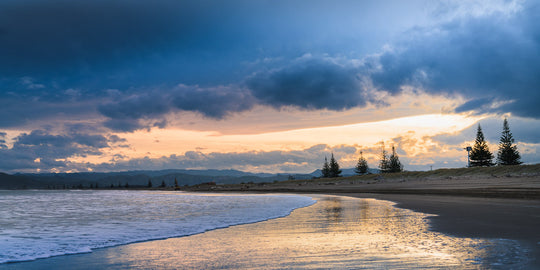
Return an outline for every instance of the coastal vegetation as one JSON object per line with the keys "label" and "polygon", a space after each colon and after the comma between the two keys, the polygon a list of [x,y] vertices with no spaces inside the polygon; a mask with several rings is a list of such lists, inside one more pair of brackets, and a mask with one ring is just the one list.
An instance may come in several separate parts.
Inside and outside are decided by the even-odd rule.
{"label": "coastal vegetation", "polygon": [[362,175],[368,173],[369,167],[367,163],[367,161],[363,156],[363,154],[361,150],[360,152],[360,156],[357,164],[355,168],[355,173],[359,175]]}
{"label": "coastal vegetation", "polygon": [[338,163],[334,157],[334,156],[333,152],[331,155],[330,162],[328,162],[327,157],[325,157],[325,161],[323,165],[323,167],[321,171],[323,179],[324,178],[331,178],[340,177],[342,172]]}
{"label": "coastal vegetation", "polygon": [[486,141],[485,141],[483,133],[480,124],[479,124],[477,129],[477,133],[474,146],[473,145],[472,150],[470,153],[470,165],[468,166],[474,167],[491,166],[495,164],[492,161],[494,157],[490,151]]}
{"label": "coastal vegetation", "polygon": [[512,134],[510,131],[509,125],[507,120],[505,117],[503,124],[503,129],[502,134],[500,140],[497,159],[497,163],[500,165],[517,165],[521,164],[521,157],[517,149],[517,147],[514,143],[514,139]]}
{"label": "coastal vegetation", "polygon": [[521,164],[521,157],[514,142],[514,139],[509,127],[508,120],[505,118],[503,122],[503,129],[499,144],[497,158],[497,163],[493,162],[494,155],[490,151],[485,139],[480,125],[478,125],[477,133],[474,145],[470,153],[470,167],[477,167],[492,166],[496,164],[501,165],[517,165]]}

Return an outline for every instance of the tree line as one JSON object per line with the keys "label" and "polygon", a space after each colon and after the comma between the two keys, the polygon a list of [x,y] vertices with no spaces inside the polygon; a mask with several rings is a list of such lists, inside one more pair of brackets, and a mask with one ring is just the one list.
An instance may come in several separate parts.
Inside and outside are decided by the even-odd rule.
{"label": "tree line", "polygon": [[[490,152],[479,123],[474,146],[470,148],[469,162],[468,166],[472,167],[500,165],[517,165],[522,164],[520,155],[509,127],[506,117],[503,122],[503,129],[499,144],[497,156],[497,163],[493,163],[494,155]],[[382,143],[380,158],[378,167],[381,173],[394,173],[403,171],[403,166],[400,161],[394,146],[390,147],[392,148],[390,156],[385,149],[383,141]],[[332,152],[329,162],[326,156],[321,172],[323,178],[329,178],[340,177],[342,171]],[[363,152],[360,150],[360,156],[354,169],[356,174],[361,175],[369,173],[369,167],[366,160],[363,156]]]}
{"label": "tree line", "polygon": [[[379,163],[379,168],[381,173],[390,173],[399,172],[403,171],[403,166],[399,160],[398,154],[397,154],[394,146],[391,147],[392,151],[390,157],[384,147],[384,143],[382,143],[381,156]],[[334,157],[332,152],[331,157],[329,162],[326,156],[325,161],[321,170],[322,178],[329,178],[340,177],[342,171],[338,163]],[[361,150],[359,159],[354,169],[356,174],[361,175],[369,173],[369,167],[366,160],[363,156],[363,152]]]}

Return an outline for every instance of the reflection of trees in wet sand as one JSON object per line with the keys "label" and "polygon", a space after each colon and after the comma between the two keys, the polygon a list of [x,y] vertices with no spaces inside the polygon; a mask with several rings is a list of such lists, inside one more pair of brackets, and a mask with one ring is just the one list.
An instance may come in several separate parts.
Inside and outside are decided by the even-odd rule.
{"label": "reflection of trees in wet sand", "polygon": [[368,199],[363,199],[358,202],[358,206],[356,209],[360,212],[356,214],[359,218],[357,220],[360,224],[361,231],[368,233],[374,233],[392,236],[397,236],[414,231],[423,230],[428,230],[428,225],[423,220],[409,210],[397,208],[390,204]]}
{"label": "reflection of trees in wet sand", "polygon": [[326,217],[328,221],[335,222],[340,222],[341,220],[343,209],[342,202],[341,198],[337,197],[325,197],[322,201],[324,202],[325,208]]}

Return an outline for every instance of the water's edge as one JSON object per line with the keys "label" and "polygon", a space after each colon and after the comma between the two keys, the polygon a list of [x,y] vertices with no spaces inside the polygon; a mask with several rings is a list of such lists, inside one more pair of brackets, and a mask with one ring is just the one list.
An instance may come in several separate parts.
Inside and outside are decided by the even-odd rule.
{"label": "water's edge", "polygon": [[[146,239],[129,241],[107,245],[103,245],[75,252],[68,252],[61,254],[53,254],[45,256],[37,256],[33,258],[17,260],[11,260],[0,262],[0,265],[10,265],[47,259],[57,257],[74,255],[91,253],[96,250],[111,248],[133,244],[147,242],[156,241],[174,238],[178,238],[191,236],[205,233],[205,232],[228,228],[235,226],[257,223],[290,216],[293,211],[314,205],[317,201],[311,196],[292,194],[256,194],[234,193],[229,193],[222,196],[263,196],[278,197],[282,196],[301,197],[306,197],[312,199],[309,203],[296,206],[290,206],[286,211],[286,213],[273,215],[268,216],[264,218],[252,218],[244,221],[234,222],[221,226],[217,226],[187,233],[176,234],[172,234],[161,237],[150,238]],[[216,194],[183,193],[177,193],[177,195],[182,195],[205,196],[205,195],[216,196]],[[31,191],[42,191],[40,190],[28,190]],[[147,190],[142,192],[148,192]]]}

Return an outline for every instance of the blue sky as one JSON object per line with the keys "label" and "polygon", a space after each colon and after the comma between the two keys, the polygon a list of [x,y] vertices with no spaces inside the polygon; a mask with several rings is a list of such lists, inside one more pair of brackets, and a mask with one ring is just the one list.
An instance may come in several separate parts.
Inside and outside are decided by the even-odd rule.
{"label": "blue sky", "polygon": [[[462,166],[463,156],[458,150],[475,139],[468,133],[479,123],[491,133],[487,136],[495,153],[503,117],[508,117],[525,162],[540,162],[538,133],[540,113],[540,50],[539,1],[167,1],[119,1],[4,0],[0,7],[0,171],[67,171],[181,168],[235,168],[253,171],[305,172],[318,168],[324,155],[334,150],[344,166],[352,166],[360,150],[372,154],[370,166],[376,166],[377,140],[396,145],[408,169]],[[439,115],[439,121],[449,121],[445,127],[423,132],[417,121],[427,115]],[[357,142],[344,138],[342,142],[326,137],[328,129],[357,137]],[[378,126],[377,130],[353,130],[350,125]],[[403,119],[411,125],[396,125],[393,119]],[[377,123],[388,123],[382,129]]]}

